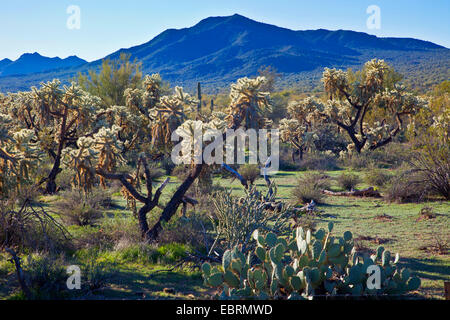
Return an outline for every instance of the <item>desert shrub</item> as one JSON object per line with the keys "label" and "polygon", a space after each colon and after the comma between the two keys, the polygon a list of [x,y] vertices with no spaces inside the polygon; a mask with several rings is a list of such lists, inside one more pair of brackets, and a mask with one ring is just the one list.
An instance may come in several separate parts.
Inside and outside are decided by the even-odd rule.
{"label": "desert shrub", "polygon": [[20,207],[25,203],[36,204],[38,203],[39,192],[34,186],[30,185],[23,185],[21,189],[12,196],[10,198],[15,200],[16,205]]}
{"label": "desert shrub", "polygon": [[300,167],[304,170],[323,170],[327,171],[339,169],[336,158],[331,155],[323,153],[313,153],[309,154],[305,154],[304,159],[300,162]]}
{"label": "desert shrub", "polygon": [[426,150],[420,153],[416,154],[411,162],[412,168],[410,172],[416,176],[416,184],[425,185],[432,193],[441,195],[448,200],[450,200],[450,146],[437,146],[431,147],[429,146]]}
{"label": "desert shrub", "polygon": [[336,155],[338,155],[341,151],[345,151],[348,144],[347,140],[344,136],[338,133],[333,124],[323,124],[318,127],[315,132],[319,138],[313,142],[317,151],[324,152],[329,151]]}
{"label": "desert shrub", "polygon": [[292,213],[288,206],[283,206],[278,210],[267,210],[265,203],[274,201],[276,196],[276,188],[273,184],[266,196],[262,194],[254,187],[250,187],[249,190],[245,190],[245,196],[239,198],[231,195],[232,190],[227,190],[215,193],[211,198],[214,205],[214,212],[210,213],[210,218],[214,226],[216,236],[214,244],[209,249],[209,254],[211,254],[217,245],[221,242],[223,247],[228,248],[238,245],[242,246],[242,250],[247,252],[251,247],[249,241],[253,232],[257,229],[276,232],[280,234],[287,232]]}
{"label": "desert shrub", "polygon": [[23,267],[24,273],[25,281],[30,290],[32,295],[32,299],[37,300],[58,299],[66,297],[68,293],[66,282],[67,278],[66,267],[66,263],[63,256],[54,256],[42,254],[32,254],[27,257],[26,262]]}
{"label": "desert shrub", "polygon": [[255,180],[259,178],[261,176],[261,172],[257,164],[246,164],[244,165],[243,165],[239,168],[239,172],[245,180],[249,182],[251,184],[253,184]]}
{"label": "desert shrub", "polygon": [[288,144],[287,148],[285,144],[281,143],[280,145],[279,162],[279,169],[283,171],[297,171],[304,170],[296,160],[295,163],[292,159],[292,149]]}
{"label": "desert shrub", "polygon": [[357,170],[373,167],[374,168],[397,168],[410,160],[413,154],[410,149],[410,146],[404,143],[391,143],[381,148],[371,151],[366,151],[359,154],[355,153],[348,157],[341,158],[340,161],[344,166]]}
{"label": "desert shrub", "polygon": [[115,217],[115,218],[103,220],[101,224],[95,227],[89,226],[85,226],[72,232],[73,234],[75,244],[77,248],[96,248],[101,250],[112,249],[118,247],[126,247],[130,245],[138,243],[142,240],[138,224],[134,219],[130,218]]}
{"label": "desert shrub", "polygon": [[368,170],[365,174],[365,179],[368,184],[372,186],[376,186],[381,187],[385,186],[392,178],[392,174],[389,173],[381,169],[377,168],[373,168]]}
{"label": "desert shrub", "polygon": [[372,159],[371,159],[367,156],[368,155],[364,153],[362,154],[353,154],[349,157],[345,157],[340,159],[340,163],[341,162],[343,166],[348,167],[354,170],[357,170],[375,166]]}
{"label": "desert shrub", "polygon": [[210,220],[205,220],[206,216],[192,212],[188,217],[181,217],[172,221],[165,225],[158,239],[159,243],[163,244],[178,243],[186,244],[199,249],[203,249],[207,245],[212,243],[210,232],[209,232],[212,228]]}
{"label": "desert shrub", "polygon": [[388,201],[401,203],[416,202],[420,202],[424,200],[430,193],[429,187],[423,181],[423,177],[420,177],[420,174],[416,173],[412,173],[409,169],[405,171],[401,172],[396,177],[392,179],[390,184],[386,187],[385,197]]}
{"label": "desert shrub", "polygon": [[72,189],[73,179],[75,175],[74,171],[69,168],[65,168],[67,169],[63,170],[57,175],[56,180],[56,184],[58,188],[58,191],[67,191]]}
{"label": "desert shrub", "polygon": [[178,165],[173,169],[171,174],[176,177],[180,181],[184,181],[190,173],[189,166],[185,165]]}
{"label": "desert shrub", "polygon": [[164,170],[166,175],[171,175],[172,173],[172,172],[176,166],[173,162],[169,156],[168,158],[164,158],[160,163],[160,168]]}
{"label": "desert shrub", "polygon": [[322,192],[325,189],[329,189],[330,185],[328,178],[321,174],[317,173],[305,173],[304,175],[298,178],[297,183],[292,192],[292,195],[295,200],[301,203],[309,203],[312,199],[317,203],[322,203],[325,196]]}
{"label": "desert shrub", "polygon": [[104,263],[99,263],[93,260],[89,260],[85,265],[84,263],[82,270],[83,280],[81,289],[85,292],[94,292],[106,286],[108,283],[110,268]]}
{"label": "desert shrub", "polygon": [[317,224],[318,212],[317,210],[312,210],[310,211],[306,211],[301,213],[297,213],[293,218],[295,227],[301,227],[305,229],[305,230],[308,229],[315,232]]}
{"label": "desert shrub", "polygon": [[58,252],[67,249],[70,245],[68,240],[70,235],[65,228],[61,225],[49,214],[45,210],[39,203],[27,201],[18,206],[13,199],[0,201],[0,247],[11,247],[18,248],[20,251],[28,249],[35,251],[49,251]]}
{"label": "desert shrub", "polygon": [[76,225],[80,226],[93,225],[99,221],[103,217],[102,210],[104,208],[111,208],[114,204],[109,192],[100,188],[94,188],[90,193],[84,193],[78,190],[65,191],[61,195],[61,199],[56,204],[61,218],[67,225]]}
{"label": "desert shrub", "polygon": [[350,190],[354,189],[357,185],[361,183],[361,180],[359,176],[355,174],[351,173],[344,173],[337,177],[337,179],[338,185],[346,190]]}
{"label": "desert shrub", "polygon": [[112,198],[112,194],[111,190],[106,190],[100,187],[96,188],[93,188],[91,192],[88,195],[87,200],[91,205],[92,206],[100,208],[108,209],[116,207],[116,204]]}
{"label": "desert shrub", "polygon": [[396,168],[400,167],[404,163],[406,163],[412,158],[413,154],[409,145],[405,143],[394,142],[388,144],[382,148],[377,149],[373,151],[367,153],[367,156],[376,167],[381,168]]}

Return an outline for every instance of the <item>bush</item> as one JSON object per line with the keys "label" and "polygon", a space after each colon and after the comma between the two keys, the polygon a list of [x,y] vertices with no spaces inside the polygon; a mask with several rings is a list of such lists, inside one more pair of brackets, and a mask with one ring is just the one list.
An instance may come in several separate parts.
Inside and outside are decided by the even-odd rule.
{"label": "bush", "polygon": [[411,173],[415,174],[418,179],[417,183],[425,186],[432,192],[440,195],[450,201],[450,147],[446,146],[438,147],[428,147],[428,149],[423,152],[416,155],[411,163],[412,167]]}
{"label": "bush", "polygon": [[412,158],[412,153],[410,149],[410,146],[404,143],[390,143],[382,148],[377,149],[373,151],[365,151],[360,154],[353,154],[349,157],[346,157],[340,160],[344,166],[349,167],[353,169],[362,169],[371,167],[380,168],[398,168],[403,164],[408,162]]}
{"label": "bush", "polygon": [[80,249],[83,248],[96,248],[101,250],[106,249],[111,249],[123,247],[138,243],[142,240],[138,224],[133,218],[125,218],[115,217],[117,218],[103,220],[100,226],[95,227],[87,226],[73,231],[76,247]]}
{"label": "bush", "polygon": [[383,147],[367,153],[367,156],[376,167],[381,168],[398,168],[403,164],[408,162],[412,158],[413,154],[409,145],[405,143],[393,142]]}
{"label": "bush", "polygon": [[355,188],[360,182],[361,184],[361,180],[358,175],[350,173],[342,173],[337,179],[338,185],[346,190],[351,190]]}
{"label": "bush", "polygon": [[297,171],[304,170],[304,168],[302,168],[298,162],[293,162],[292,159],[292,146],[281,143],[280,145],[279,164],[279,169],[283,171]]}
{"label": "bush", "polygon": [[190,170],[189,166],[185,165],[178,165],[173,169],[171,174],[176,177],[179,181],[183,181],[186,179],[190,172]]}
{"label": "bush", "polygon": [[334,156],[323,153],[319,154],[306,154],[304,158],[300,163],[300,167],[304,170],[319,170],[328,171],[335,170],[339,169],[336,159]]}
{"label": "bush", "polygon": [[253,187],[246,191],[245,196],[240,198],[232,196],[232,189],[216,193],[211,197],[215,210],[210,216],[211,220],[214,225],[214,230],[217,235],[214,244],[209,250],[210,255],[215,247],[221,240],[224,247],[229,248],[238,245],[242,246],[242,251],[250,250],[249,241],[252,234],[258,228],[275,232],[282,234],[288,231],[287,227],[290,222],[291,212],[287,206],[283,206],[280,210],[267,210],[265,204],[268,202],[274,202],[276,195],[276,188],[272,187],[273,193],[269,194],[263,195]]}
{"label": "bush", "polygon": [[392,178],[392,174],[389,173],[381,169],[375,168],[368,170],[365,175],[365,179],[368,184],[372,186],[375,186],[382,187],[389,183]]}
{"label": "bush", "polygon": [[245,164],[240,167],[238,172],[240,173],[242,177],[252,185],[253,185],[254,181],[260,177],[261,176],[261,172],[258,166],[254,164]]}
{"label": "bush", "polygon": [[55,181],[58,188],[58,192],[61,191],[68,191],[72,189],[73,182],[75,174],[74,170],[67,168],[66,168],[60,172],[57,176]]}
{"label": "bush", "polygon": [[375,165],[373,160],[365,153],[361,154],[353,154],[349,157],[341,158],[341,162],[343,166],[348,167],[354,170],[365,169],[365,168],[374,167]]}
{"label": "bush", "polygon": [[63,226],[50,216],[40,204],[27,201],[18,208],[12,196],[12,199],[0,201],[0,247],[13,247],[21,250],[30,249],[33,251],[47,251],[58,252],[70,247],[68,240],[68,233]]}
{"label": "bush", "polygon": [[186,244],[199,249],[204,249],[205,245],[212,243],[211,236],[209,232],[211,228],[211,222],[205,217],[196,213],[191,213],[188,218],[186,217],[181,217],[177,219],[172,218],[170,222],[166,225],[164,227],[157,241],[162,244],[179,243]]}
{"label": "bush", "polygon": [[385,198],[389,201],[401,203],[416,202],[420,202],[424,200],[430,193],[428,186],[423,181],[423,177],[420,177],[420,174],[416,173],[412,173],[409,169],[400,173],[397,177],[392,180],[385,193]]}
{"label": "bush", "polygon": [[84,276],[85,281],[82,284],[82,288],[86,293],[86,291],[90,292],[94,292],[104,287],[108,284],[109,274],[109,268],[103,263],[98,263],[93,260],[89,260],[83,267],[82,273]]}
{"label": "bush", "polygon": [[160,168],[164,170],[166,175],[171,175],[173,170],[176,166],[173,162],[170,157],[163,159],[160,163]]}
{"label": "bush", "polygon": [[61,194],[61,200],[56,203],[56,206],[62,219],[66,224],[82,226],[93,225],[99,221],[103,216],[101,209],[113,207],[114,204],[110,193],[100,188],[94,188],[91,192],[84,194],[78,190],[66,191]]}
{"label": "bush", "polygon": [[23,266],[25,278],[25,281],[30,289],[32,295],[32,299],[38,300],[45,299],[57,299],[66,297],[68,293],[66,283],[67,277],[66,268],[66,264],[62,256],[57,257],[48,255],[38,254],[35,254],[28,256],[27,263]]}
{"label": "bush", "polygon": [[328,178],[321,174],[313,173],[307,173],[298,179],[297,184],[292,191],[292,195],[298,202],[303,203],[309,203],[312,199],[317,203],[322,203],[325,196],[322,192],[325,189],[329,189],[330,186]]}

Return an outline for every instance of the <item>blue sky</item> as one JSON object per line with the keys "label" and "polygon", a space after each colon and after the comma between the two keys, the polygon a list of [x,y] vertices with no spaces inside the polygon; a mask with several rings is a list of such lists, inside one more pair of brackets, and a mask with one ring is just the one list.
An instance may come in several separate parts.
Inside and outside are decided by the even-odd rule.
{"label": "blue sky", "polygon": [[[90,61],[101,58],[117,50],[146,42],[166,29],[190,27],[208,16],[224,16],[237,13],[259,21],[297,30],[325,28],[330,30],[345,29],[365,32],[379,36],[410,37],[431,41],[450,48],[450,1],[446,0],[427,1],[423,0],[339,0],[316,0],[312,1],[296,0],[170,0],[129,0],[125,1],[105,0],[41,0],[37,1],[23,0],[8,1],[2,0],[0,7],[0,59],[7,58],[16,59],[24,52],[38,52],[44,55],[66,57],[73,54]],[[81,28],[77,30],[68,30],[66,23],[69,16],[66,11],[70,5],[78,5],[81,11]],[[381,29],[367,29],[366,21],[369,16],[366,12],[368,5],[377,5],[381,11]]]}

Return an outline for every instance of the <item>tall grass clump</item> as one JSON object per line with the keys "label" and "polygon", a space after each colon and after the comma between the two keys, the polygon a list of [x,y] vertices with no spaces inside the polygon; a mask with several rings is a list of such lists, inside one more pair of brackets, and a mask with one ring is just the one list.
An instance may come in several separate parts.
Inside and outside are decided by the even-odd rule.
{"label": "tall grass clump", "polygon": [[312,199],[317,203],[322,203],[325,197],[322,191],[325,189],[329,189],[330,185],[328,178],[322,174],[316,173],[306,173],[298,179],[297,183],[292,192],[292,195],[294,199],[301,203],[309,203]]}
{"label": "tall grass clump", "polygon": [[350,190],[354,189],[357,185],[361,183],[361,180],[359,176],[355,174],[351,173],[342,173],[337,179],[338,185],[342,188],[346,190]]}

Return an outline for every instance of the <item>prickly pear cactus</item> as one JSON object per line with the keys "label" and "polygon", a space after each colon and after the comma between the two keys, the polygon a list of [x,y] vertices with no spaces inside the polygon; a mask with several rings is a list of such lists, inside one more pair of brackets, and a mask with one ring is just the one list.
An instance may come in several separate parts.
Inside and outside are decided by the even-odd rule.
{"label": "prickly pear cactus", "polygon": [[358,296],[389,294],[403,294],[419,289],[421,279],[411,276],[410,270],[397,268],[398,253],[393,261],[389,251],[385,251],[383,247],[378,248],[376,254],[371,256],[357,254],[353,248],[353,241],[351,232],[345,232],[342,237],[332,236],[333,223],[329,223],[328,230],[321,229],[314,233],[309,230],[305,231],[300,227],[294,230],[291,236],[286,238],[279,237],[273,233],[263,235],[255,231],[252,238],[258,243],[256,249],[245,257],[237,247],[224,252],[222,266],[213,266],[208,263],[203,264],[202,269],[205,285],[221,289],[220,299],[310,299],[324,295],[336,295],[347,294]]}

